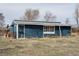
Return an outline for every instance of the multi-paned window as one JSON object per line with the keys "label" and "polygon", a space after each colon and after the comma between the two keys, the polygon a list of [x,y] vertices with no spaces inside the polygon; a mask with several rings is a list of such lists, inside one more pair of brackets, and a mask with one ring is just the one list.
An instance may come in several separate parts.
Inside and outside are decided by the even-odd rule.
{"label": "multi-paned window", "polygon": [[44,26],[43,29],[44,32],[53,32],[55,29],[55,27],[53,26]]}

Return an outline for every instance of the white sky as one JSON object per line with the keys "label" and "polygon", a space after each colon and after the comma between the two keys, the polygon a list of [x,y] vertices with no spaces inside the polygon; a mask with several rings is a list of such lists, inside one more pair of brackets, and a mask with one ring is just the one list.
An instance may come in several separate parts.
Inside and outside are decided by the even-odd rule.
{"label": "white sky", "polygon": [[69,21],[73,24],[77,23],[76,22],[74,18],[75,11],[76,5],[77,4],[69,3],[71,4],[65,3],[61,4],[63,3],[56,3],[58,4],[54,3],[40,3],[42,4],[38,3],[25,3],[27,4],[23,3],[15,3],[17,4],[13,3],[3,3],[5,4],[0,4],[0,13],[4,13],[3,14],[5,17],[6,24],[11,24],[14,19],[18,19],[23,16],[26,9],[30,8],[34,9],[38,9],[40,12],[40,20],[44,20],[43,19],[42,15],[43,17],[46,11],[50,11],[55,15],[57,16],[57,21],[62,21],[62,24],[64,22],[66,18],[67,18],[71,19]]}

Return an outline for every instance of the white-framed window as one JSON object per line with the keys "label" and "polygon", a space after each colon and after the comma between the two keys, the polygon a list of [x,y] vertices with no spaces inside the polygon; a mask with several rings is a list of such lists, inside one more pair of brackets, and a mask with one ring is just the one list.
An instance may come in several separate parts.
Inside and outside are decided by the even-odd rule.
{"label": "white-framed window", "polygon": [[55,26],[44,26],[43,29],[44,32],[54,32],[55,30]]}
{"label": "white-framed window", "polygon": [[43,35],[54,35],[55,33],[55,26],[44,26],[43,29]]}

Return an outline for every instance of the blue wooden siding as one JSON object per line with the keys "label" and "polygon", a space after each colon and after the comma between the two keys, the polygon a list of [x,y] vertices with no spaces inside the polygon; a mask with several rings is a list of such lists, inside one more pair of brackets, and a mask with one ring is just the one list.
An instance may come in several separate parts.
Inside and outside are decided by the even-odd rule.
{"label": "blue wooden siding", "polygon": [[[64,36],[70,36],[71,34],[71,27],[69,26],[60,26],[61,31],[61,35]],[[55,34],[56,36],[60,36],[59,26],[55,26]]]}
{"label": "blue wooden siding", "polygon": [[19,38],[23,38],[24,36],[24,25],[18,25],[18,36]]}
{"label": "blue wooden siding", "polygon": [[40,26],[36,25],[25,25],[25,37],[43,37],[43,26],[39,25]]}
{"label": "blue wooden siding", "polygon": [[10,32],[13,33],[13,36],[16,37],[16,25],[11,25]]}
{"label": "blue wooden siding", "polygon": [[55,26],[55,36],[60,36],[59,26]]}
{"label": "blue wooden siding", "polygon": [[[27,37],[25,38],[32,37],[36,37],[40,38],[43,37],[43,26],[39,25],[19,25],[18,28],[18,35],[19,33],[18,38],[22,38]],[[71,34],[71,27],[69,26],[62,26],[60,27],[61,29],[61,35],[64,36],[70,36]],[[55,26],[55,35],[50,35],[53,36],[60,36],[60,35],[59,26]],[[13,32],[16,38],[16,25],[14,25],[12,29],[13,29]],[[25,26],[25,30],[24,29]],[[25,31],[25,33],[23,32]],[[46,34],[46,36],[47,36],[47,35]]]}
{"label": "blue wooden siding", "polygon": [[[40,26],[34,25],[19,25],[18,29],[19,27],[19,33],[18,31],[19,35],[19,38],[27,37],[25,38],[32,37],[41,37],[39,38],[43,37],[43,26],[39,25]],[[25,26],[25,30],[24,29]],[[25,31],[25,33],[23,32]]]}
{"label": "blue wooden siding", "polygon": [[69,26],[61,26],[61,32],[62,36],[70,36],[71,34],[71,27]]}

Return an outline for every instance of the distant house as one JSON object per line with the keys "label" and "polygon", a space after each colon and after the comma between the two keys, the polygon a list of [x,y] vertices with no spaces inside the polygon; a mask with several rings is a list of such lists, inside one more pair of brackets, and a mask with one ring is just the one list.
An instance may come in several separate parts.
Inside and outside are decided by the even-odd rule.
{"label": "distant house", "polygon": [[39,21],[32,21],[18,20],[14,20],[12,24],[12,28],[11,29],[13,30],[11,30],[14,34],[15,38],[18,38],[16,39],[21,38],[34,38],[32,37],[36,38],[34,37],[41,38],[45,37],[58,36],[70,36],[71,34],[71,25],[67,24],[62,24],[59,22],[53,22]]}

